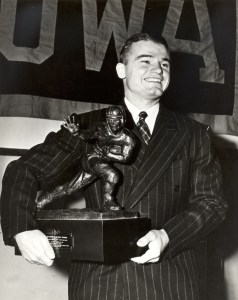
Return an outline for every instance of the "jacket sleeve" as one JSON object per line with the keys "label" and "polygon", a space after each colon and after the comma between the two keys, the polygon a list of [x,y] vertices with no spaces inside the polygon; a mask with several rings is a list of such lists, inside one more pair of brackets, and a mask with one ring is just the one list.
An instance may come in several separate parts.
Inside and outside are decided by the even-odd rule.
{"label": "jacket sleeve", "polygon": [[173,218],[166,223],[163,227],[167,233],[170,240],[166,255],[172,257],[189,248],[193,247],[195,243],[204,238],[224,220],[227,208],[227,204],[223,197],[221,169],[213,147],[211,141],[211,136],[210,129],[200,131],[200,142],[191,160],[191,171],[189,181],[189,187],[190,191],[189,196],[189,203],[187,207]]}
{"label": "jacket sleeve", "polygon": [[18,233],[36,228],[35,217],[36,201],[37,191],[48,185],[56,183],[63,177],[65,172],[70,169],[76,164],[81,155],[81,143],[79,138],[71,135],[66,129],[62,128],[56,133],[52,132],[48,135],[43,143],[35,146],[19,159],[12,162],[8,165],[4,174],[2,187],[1,200],[1,220],[4,242],[8,245],[14,245],[13,237]]}

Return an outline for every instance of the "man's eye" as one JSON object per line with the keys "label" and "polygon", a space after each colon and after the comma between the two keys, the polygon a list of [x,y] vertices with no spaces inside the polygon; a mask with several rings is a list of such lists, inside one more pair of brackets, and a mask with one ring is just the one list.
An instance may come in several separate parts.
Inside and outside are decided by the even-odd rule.
{"label": "man's eye", "polygon": [[148,60],[142,60],[141,62],[146,64],[150,64],[150,61]]}
{"label": "man's eye", "polygon": [[163,63],[160,65],[164,68],[169,68],[169,63]]}

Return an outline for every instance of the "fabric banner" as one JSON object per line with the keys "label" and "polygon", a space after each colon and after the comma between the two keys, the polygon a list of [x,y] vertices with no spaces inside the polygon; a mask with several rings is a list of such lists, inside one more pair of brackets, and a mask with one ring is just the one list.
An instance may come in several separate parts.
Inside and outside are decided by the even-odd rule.
{"label": "fabric banner", "polygon": [[[137,32],[147,32],[155,36],[162,34],[167,40],[172,53],[171,85],[162,102],[171,109],[188,113],[193,117],[210,124],[219,133],[237,134],[237,80],[237,41],[236,34],[237,9],[235,0],[42,0],[1,0],[0,12],[0,115],[61,119],[66,105],[71,111],[82,104],[90,103],[90,109],[94,109],[95,103],[112,104],[118,103],[123,96],[122,82],[116,76],[115,68],[122,43],[130,35]],[[58,114],[51,107],[52,100],[63,111]]]}

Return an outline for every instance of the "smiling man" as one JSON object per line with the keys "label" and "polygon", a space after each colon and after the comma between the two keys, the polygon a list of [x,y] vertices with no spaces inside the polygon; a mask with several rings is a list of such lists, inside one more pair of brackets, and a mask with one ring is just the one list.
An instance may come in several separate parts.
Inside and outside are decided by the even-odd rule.
{"label": "smiling man", "polygon": [[160,98],[169,85],[170,77],[170,55],[167,48],[162,44],[156,43],[151,40],[140,40],[137,42],[132,44],[129,49],[125,45],[121,53],[120,62],[116,67],[119,78],[123,79],[125,93],[125,97],[133,104],[138,107],[143,109],[147,109],[157,103],[158,103]]}
{"label": "smiling man", "polygon": [[[122,48],[119,62],[116,67],[117,73],[123,82],[125,94],[122,105],[125,107],[127,115],[125,126],[132,131],[137,138],[137,150],[132,163],[127,165],[115,161],[115,167],[120,170],[123,179],[115,195],[121,207],[147,215],[151,219],[152,229],[136,243],[140,247],[149,246],[144,254],[121,264],[106,264],[72,261],[69,277],[69,299],[128,300],[199,300],[198,278],[194,246],[209,234],[224,219],[227,207],[221,188],[221,172],[211,140],[211,133],[209,128],[182,115],[168,110],[159,101],[168,87],[170,80],[170,55],[166,41],[161,37],[155,39],[144,33],[138,33],[129,38]],[[5,243],[12,245],[15,239],[23,255],[29,262],[49,265],[53,263],[54,253],[44,234],[37,229],[34,218],[36,193],[38,189],[53,185],[78,163],[87,152],[89,144],[78,136],[71,133],[63,126],[59,132],[49,134],[44,143],[36,146],[18,160],[9,165],[4,176],[2,196],[2,227]],[[93,209],[103,207],[102,184],[98,179],[84,190],[84,194],[87,207]],[[106,121],[106,109],[77,115],[78,125],[83,129],[92,129],[96,122]]]}

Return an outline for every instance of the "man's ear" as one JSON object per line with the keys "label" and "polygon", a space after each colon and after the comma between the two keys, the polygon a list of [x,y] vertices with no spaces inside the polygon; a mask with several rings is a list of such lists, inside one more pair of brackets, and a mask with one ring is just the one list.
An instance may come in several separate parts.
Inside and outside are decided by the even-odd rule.
{"label": "man's ear", "polygon": [[123,63],[118,63],[116,66],[116,68],[117,74],[120,79],[124,79],[126,77],[125,66]]}

